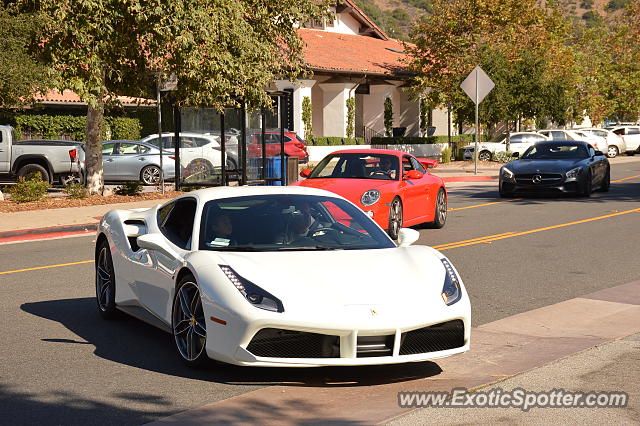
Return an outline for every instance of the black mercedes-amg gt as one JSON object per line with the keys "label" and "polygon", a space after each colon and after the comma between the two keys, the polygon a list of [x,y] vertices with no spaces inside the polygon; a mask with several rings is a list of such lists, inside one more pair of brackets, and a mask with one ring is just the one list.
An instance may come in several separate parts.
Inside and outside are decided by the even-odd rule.
{"label": "black mercedes-amg gt", "polygon": [[575,141],[554,140],[537,143],[526,150],[520,158],[505,165],[500,169],[499,184],[500,197],[509,197],[517,194],[536,193],[575,193],[586,197],[590,196],[594,188],[605,192],[609,190],[610,182],[610,167],[607,157],[600,151],[595,150],[591,145],[585,142]]}

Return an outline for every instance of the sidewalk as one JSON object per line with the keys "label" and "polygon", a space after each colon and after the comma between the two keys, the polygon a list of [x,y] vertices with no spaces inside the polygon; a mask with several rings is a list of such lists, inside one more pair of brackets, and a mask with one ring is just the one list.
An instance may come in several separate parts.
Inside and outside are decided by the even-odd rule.
{"label": "sidewalk", "polygon": [[15,240],[17,236],[26,235],[58,233],[62,232],[66,233],[70,232],[77,233],[95,230],[99,219],[107,212],[114,209],[126,209],[152,207],[163,202],[162,198],[129,203],[109,204],[67,208],[28,211],[9,213],[0,213],[0,242],[6,242],[7,237]]}

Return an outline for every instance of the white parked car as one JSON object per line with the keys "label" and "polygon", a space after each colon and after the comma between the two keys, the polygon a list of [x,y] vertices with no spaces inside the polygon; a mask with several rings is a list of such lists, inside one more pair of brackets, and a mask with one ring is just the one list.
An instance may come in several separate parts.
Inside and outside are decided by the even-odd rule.
{"label": "white parked car", "polygon": [[[523,154],[529,147],[538,142],[547,140],[548,138],[536,132],[515,132],[510,134],[510,151],[513,153]],[[479,143],[478,159],[481,161],[490,161],[494,154],[498,152],[506,152],[506,148],[507,138],[505,137],[499,142],[487,142]],[[464,153],[463,158],[466,160],[472,160],[475,147],[473,143],[471,145],[464,147]]]}
{"label": "white parked car", "polygon": [[580,131],[584,133],[593,135],[605,138],[608,147],[606,153],[609,158],[613,158],[618,155],[626,152],[626,144],[622,138],[610,130],[598,128],[581,128]]}
{"label": "white parked car", "polygon": [[215,187],[191,192],[153,208],[109,211],[99,222],[95,251],[97,308],[107,320],[123,311],[171,333],[177,354],[187,365],[197,366],[211,359],[238,365],[295,367],[388,364],[423,361],[449,356],[470,349],[470,301],[458,272],[447,257],[431,247],[411,244],[419,238],[418,231],[402,228],[396,245],[368,215],[346,199],[327,191],[301,187]]}
{"label": "white parked car", "polygon": [[607,129],[611,130],[614,133],[622,137],[626,145],[626,153],[629,155],[635,155],[636,153],[640,153],[640,125],[626,125],[624,126],[618,126]]}
{"label": "white parked car", "polygon": [[[219,140],[219,136],[208,134],[188,132],[180,132],[180,164],[185,169],[185,173],[190,174],[201,172],[211,175],[215,173],[215,169],[220,168],[221,164],[221,149]],[[170,132],[162,133],[162,142],[163,150],[170,152],[174,152],[174,133]],[[160,147],[160,139],[156,133],[142,138],[140,142],[145,142]],[[231,165],[229,156],[225,156],[228,168]]]}
{"label": "white parked car", "polygon": [[608,153],[608,148],[606,140],[607,139],[578,130],[554,129],[548,130],[538,130],[538,132],[546,136],[551,140],[583,141],[589,143],[596,149],[604,153]]}

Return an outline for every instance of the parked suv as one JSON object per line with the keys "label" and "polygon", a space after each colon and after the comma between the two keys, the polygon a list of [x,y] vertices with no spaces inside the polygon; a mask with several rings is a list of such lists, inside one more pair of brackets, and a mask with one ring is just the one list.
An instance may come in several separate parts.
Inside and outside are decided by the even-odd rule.
{"label": "parked suv", "polygon": [[[289,131],[285,131],[284,136],[284,151],[286,156],[293,157],[298,157],[300,163],[308,163],[308,153],[304,142],[295,132]],[[268,130],[265,132],[266,152],[266,157],[272,157],[280,155],[281,151],[280,146],[280,138],[281,134],[279,129],[277,130]],[[247,150],[248,156],[253,158],[262,156],[262,132],[258,130],[248,132],[247,143]]]}
{"label": "parked suv", "polygon": [[636,153],[640,153],[640,125],[626,126],[619,126],[608,128],[606,129],[610,130],[617,135],[621,136],[624,141],[626,145],[626,153],[629,155],[635,155]]}
{"label": "parked suv", "polygon": [[[516,132],[510,134],[510,151],[514,153],[523,154],[529,147],[537,142],[548,140],[547,137],[535,132]],[[507,139],[505,136],[500,142],[484,142],[478,144],[478,159],[481,161],[490,161],[494,154],[498,152],[505,152]],[[473,159],[475,144],[464,147],[463,160],[469,160]]]}

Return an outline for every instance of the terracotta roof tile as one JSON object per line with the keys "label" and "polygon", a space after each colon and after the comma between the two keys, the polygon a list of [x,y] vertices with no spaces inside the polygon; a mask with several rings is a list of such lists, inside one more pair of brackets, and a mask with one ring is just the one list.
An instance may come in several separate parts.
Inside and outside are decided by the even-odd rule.
{"label": "terracotta roof tile", "polygon": [[[44,103],[50,102],[73,103],[83,103],[79,96],[74,92],[70,90],[65,90],[61,92],[57,90],[51,90],[44,95],[39,93],[35,97],[36,101]],[[156,103],[155,101],[141,98],[128,97],[124,96],[119,96],[117,99],[123,104],[127,105],[150,104]]]}
{"label": "terracotta roof tile", "polygon": [[403,45],[400,41],[392,39],[384,40],[366,36],[345,34],[309,29],[299,29],[299,35],[305,43],[304,57],[309,69],[316,71],[335,71],[384,75],[406,75],[411,74],[404,63],[407,59]]}

